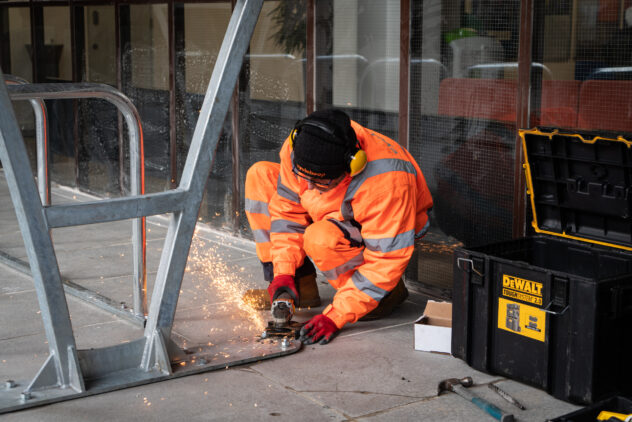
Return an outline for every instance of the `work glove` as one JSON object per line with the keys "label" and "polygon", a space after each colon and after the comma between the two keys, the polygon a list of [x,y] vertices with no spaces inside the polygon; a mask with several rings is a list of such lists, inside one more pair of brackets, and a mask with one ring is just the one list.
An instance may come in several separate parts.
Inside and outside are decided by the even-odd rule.
{"label": "work glove", "polygon": [[298,303],[299,296],[296,287],[294,277],[290,275],[276,275],[268,287],[268,292],[272,301],[276,300],[281,294],[285,293],[289,294],[294,303]]}
{"label": "work glove", "polygon": [[322,345],[329,343],[339,330],[335,323],[328,317],[322,314],[319,314],[314,317],[300,329],[300,341],[307,345],[318,342]]}

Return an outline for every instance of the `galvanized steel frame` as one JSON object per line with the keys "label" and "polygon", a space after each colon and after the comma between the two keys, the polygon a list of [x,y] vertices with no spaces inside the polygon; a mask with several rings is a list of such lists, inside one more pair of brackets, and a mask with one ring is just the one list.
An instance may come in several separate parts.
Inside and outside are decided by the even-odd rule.
{"label": "galvanized steel frame", "polygon": [[[144,194],[144,181],[143,136],[140,116],[135,106],[128,97],[109,85],[93,83],[80,83],[62,84],[58,83],[38,84],[30,84],[25,80],[6,74],[5,80],[15,83],[7,87],[11,100],[28,100],[32,103],[36,118],[37,165],[38,183],[42,205],[51,205],[48,159],[47,119],[44,99],[103,99],[116,106],[123,116],[128,127],[130,156],[130,188],[132,196]],[[133,315],[138,322],[143,323],[147,314],[146,281],[146,244],[145,217],[133,219],[132,228],[133,262],[133,278],[132,282],[133,298]],[[48,221],[51,228],[83,224],[76,220],[63,225],[56,225]],[[66,290],[80,298],[84,298],[83,290],[74,289]],[[111,306],[103,300],[100,307],[112,311]],[[91,221],[88,215],[84,213],[84,217]],[[91,302],[95,300],[93,294]]]}
{"label": "galvanized steel frame", "polygon": [[[292,340],[276,344],[253,342],[249,354],[235,356],[230,361],[209,363],[206,359],[184,354],[170,339],[179,293],[204,188],[243,59],[264,0],[241,0],[236,3],[206,94],[190,147],[179,187],[173,190],[157,194],[135,196],[86,204],[43,207],[39,199],[20,131],[13,113],[6,86],[0,83],[0,155],[24,240],[31,268],[49,347],[49,357],[28,387],[18,396],[9,392],[9,398],[0,397],[0,413],[41,404],[89,395],[295,352],[300,349],[300,342]],[[172,212],[159,267],[143,337],[129,343],[89,350],[77,350],[60,275],[49,230],[72,223],[85,224],[151,215]],[[185,365],[172,365],[178,360]]]}

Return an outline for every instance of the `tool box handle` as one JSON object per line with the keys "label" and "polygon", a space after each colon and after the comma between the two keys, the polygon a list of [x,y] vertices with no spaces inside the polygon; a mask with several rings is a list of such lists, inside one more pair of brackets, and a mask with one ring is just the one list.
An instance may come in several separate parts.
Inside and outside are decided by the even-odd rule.
{"label": "tool box handle", "polygon": [[554,300],[551,300],[548,305],[544,308],[542,309],[545,313],[556,316],[561,315],[565,313],[569,307],[569,305],[567,305],[560,311],[556,311],[550,310],[550,307],[554,304]]}
{"label": "tool box handle", "polygon": [[[476,269],[474,263],[472,259],[459,257],[458,259],[457,257],[457,267],[467,272],[471,271],[470,270],[482,278],[484,275]],[[461,262],[467,262],[470,264],[470,268],[462,268],[461,266]]]}
{"label": "tool box handle", "polygon": [[[569,307],[569,281],[567,278],[553,275],[551,279],[551,297],[547,306],[542,310],[546,313],[557,316],[564,314]],[[555,304],[560,311],[555,311],[550,309]]]}

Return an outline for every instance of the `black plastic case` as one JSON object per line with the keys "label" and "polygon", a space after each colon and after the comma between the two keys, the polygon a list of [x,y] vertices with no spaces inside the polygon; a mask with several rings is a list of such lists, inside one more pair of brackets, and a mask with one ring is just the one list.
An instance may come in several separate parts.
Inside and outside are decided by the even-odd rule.
{"label": "black plastic case", "polygon": [[632,154],[629,142],[622,137],[602,137],[591,133],[569,134],[534,129],[520,131],[526,156],[525,170],[534,219],[532,223],[537,236],[473,248],[458,248],[455,252],[453,298],[452,354],[479,370],[502,375],[544,389],[557,398],[581,404],[589,404],[614,394],[632,394],[632,254],[630,205],[632,200]]}
{"label": "black plastic case", "polygon": [[617,396],[601,401],[593,405],[576,411],[550,420],[547,422],[595,422],[601,411],[606,411],[624,414],[632,414],[632,400],[626,398],[624,397]]}

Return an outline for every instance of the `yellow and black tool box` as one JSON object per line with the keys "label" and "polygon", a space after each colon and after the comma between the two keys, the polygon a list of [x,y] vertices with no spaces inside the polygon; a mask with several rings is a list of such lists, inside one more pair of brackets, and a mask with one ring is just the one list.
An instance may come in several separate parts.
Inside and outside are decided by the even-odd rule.
{"label": "yellow and black tool box", "polygon": [[605,421],[609,422],[611,417],[616,421],[625,421],[632,412],[632,399],[618,396],[615,396],[599,402],[592,405],[558,417],[549,420],[548,422],[588,422]]}
{"label": "yellow and black tool box", "polygon": [[614,394],[632,395],[632,140],[619,136],[600,136],[594,133],[569,133],[545,128],[520,130],[525,154],[525,171],[533,219],[532,225],[536,234],[530,237],[478,247],[456,249],[454,259],[452,354],[476,369],[505,376],[543,389],[560,399],[577,403],[589,404]]}

